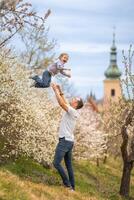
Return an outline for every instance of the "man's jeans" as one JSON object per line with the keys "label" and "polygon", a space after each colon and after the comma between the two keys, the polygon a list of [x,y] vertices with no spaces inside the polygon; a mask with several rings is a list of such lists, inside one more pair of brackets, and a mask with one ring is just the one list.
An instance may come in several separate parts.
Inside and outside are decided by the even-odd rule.
{"label": "man's jeans", "polygon": [[[75,185],[74,176],[72,165],[72,151],[74,142],[68,141],[64,139],[66,138],[62,138],[58,140],[60,141],[59,142],[56,148],[54,160],[53,162],[54,166],[58,171],[63,181],[63,183],[66,187],[70,187],[70,186],[74,189],[75,189]],[[61,167],[61,162],[64,157],[65,164],[67,169],[68,175],[68,177],[66,174],[62,166]],[[68,178],[69,175],[69,180]]]}

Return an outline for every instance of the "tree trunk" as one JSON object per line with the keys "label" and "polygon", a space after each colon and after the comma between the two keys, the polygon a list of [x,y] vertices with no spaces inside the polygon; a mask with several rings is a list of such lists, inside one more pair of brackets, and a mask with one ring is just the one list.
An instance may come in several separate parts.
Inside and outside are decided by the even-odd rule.
{"label": "tree trunk", "polygon": [[103,160],[103,164],[106,164],[107,160],[107,156],[105,156]]}
{"label": "tree trunk", "polygon": [[133,161],[130,160],[129,157],[127,149],[128,147],[128,135],[127,130],[128,126],[132,123],[134,110],[134,105],[132,109],[130,112],[129,112],[121,129],[121,132],[123,140],[121,147],[121,151],[123,160],[123,172],[121,182],[120,191],[120,195],[124,196],[122,197],[127,197],[129,196],[130,184],[131,171],[133,167]]}
{"label": "tree trunk", "polygon": [[100,165],[99,158],[97,156],[96,163],[97,167],[101,166]]}
{"label": "tree trunk", "polygon": [[122,195],[124,197],[128,197],[129,195],[130,185],[130,181],[131,173],[133,166],[133,162],[125,162],[123,168],[123,172],[121,182],[120,191],[120,195]]}

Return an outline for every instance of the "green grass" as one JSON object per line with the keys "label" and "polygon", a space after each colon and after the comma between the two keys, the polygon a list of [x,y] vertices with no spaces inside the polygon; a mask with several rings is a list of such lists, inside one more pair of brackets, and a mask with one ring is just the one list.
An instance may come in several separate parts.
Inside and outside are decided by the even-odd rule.
{"label": "green grass", "polygon": [[[111,171],[111,167],[110,169],[107,163],[107,165],[100,165],[100,167],[98,167],[92,163],[84,162],[86,163],[77,164],[77,181],[79,188],[79,189],[82,193],[83,191],[90,194],[94,195],[99,198],[110,199],[114,199],[114,200],[119,198],[118,193],[120,181],[120,176],[119,171],[118,173],[116,169],[116,173]],[[81,179],[79,179],[79,175],[81,175]],[[83,181],[80,180],[82,179]],[[113,171],[113,168],[112,169]]]}
{"label": "green grass", "polygon": [[24,192],[20,190],[20,188],[15,185],[14,182],[10,182],[10,183],[5,180],[1,180],[0,186],[0,190],[3,190],[4,192],[5,193],[3,197],[0,197],[0,200],[6,200],[4,199],[11,200],[16,200],[14,199],[24,200],[28,198],[28,197]]}
{"label": "green grass", "polygon": [[[92,198],[93,196],[98,200],[118,200],[122,198],[118,194],[120,184],[122,163],[118,160],[109,159],[106,164],[101,164],[98,168],[94,162],[84,161],[74,162],[74,168],[76,180],[76,190],[83,196]],[[1,172],[9,172],[17,177],[19,177],[19,181],[27,181],[30,183],[36,184],[36,188],[39,184],[42,188],[42,185],[47,186],[48,190],[40,189],[34,190],[34,195],[38,195],[38,197],[44,195],[46,199],[50,200],[54,197],[50,195],[52,193],[47,191],[52,188],[57,195],[60,191],[62,187],[60,178],[55,169],[46,169],[34,161],[30,159],[24,158],[26,157],[22,157],[15,161],[16,162],[11,162],[7,164],[0,167]],[[5,197],[2,199],[2,194],[0,200],[9,200],[11,196],[11,200],[28,200],[28,194],[22,190],[26,190],[23,188],[19,190],[19,185],[14,187],[17,189],[13,190],[15,183],[9,181],[7,182],[3,177],[0,186],[0,193],[4,193]],[[134,199],[134,172],[133,170],[131,181],[131,192],[130,196],[133,196],[128,199]],[[82,199],[78,195],[76,199]],[[30,189],[30,196],[32,192]],[[72,199],[75,199],[74,195]],[[12,191],[14,191],[12,195]]]}
{"label": "green grass", "polygon": [[24,157],[20,157],[20,158],[15,161],[16,162],[11,162],[5,165],[1,166],[1,168],[8,170],[14,174],[15,174],[22,178],[23,179],[31,180],[32,182],[39,183],[44,183],[49,185],[53,184],[56,185],[60,183],[60,180],[58,175],[55,170],[50,170],[45,168],[41,165],[31,159]]}

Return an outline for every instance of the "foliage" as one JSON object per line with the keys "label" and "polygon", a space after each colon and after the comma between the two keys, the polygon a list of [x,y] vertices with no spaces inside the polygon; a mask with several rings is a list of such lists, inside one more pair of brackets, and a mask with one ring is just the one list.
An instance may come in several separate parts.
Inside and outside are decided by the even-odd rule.
{"label": "foliage", "polygon": [[[115,153],[119,154],[121,140],[123,139],[122,130],[125,124],[127,131],[126,133],[128,138],[127,147],[127,153],[129,157],[134,157],[131,155],[134,155],[133,148],[134,130],[133,132],[134,116],[133,108],[134,106],[134,101],[132,97],[133,93],[134,84],[133,75],[134,72],[131,70],[133,70],[132,63],[133,52],[131,52],[131,48],[130,46],[129,53],[129,58],[127,58],[123,51],[123,58],[124,58],[123,62],[125,65],[125,72],[124,76],[122,80],[122,91],[124,95],[124,97],[123,98],[119,100],[119,102],[111,104],[111,105],[108,111],[105,112],[104,117],[104,128],[105,132],[109,132],[109,149],[111,149],[112,148],[116,150],[112,152]],[[126,124],[127,116],[131,115],[131,120]]]}
{"label": "foliage", "polygon": [[47,13],[45,13],[43,17],[38,16],[37,14],[33,9],[31,4],[26,2],[24,4],[23,0],[1,0],[0,3],[0,34],[1,38],[0,43],[0,48],[6,45],[7,42],[15,35],[27,25],[27,26],[34,27],[38,28],[38,24],[40,23],[40,25],[44,23],[51,12],[52,11],[48,10]]}
{"label": "foliage", "polygon": [[131,171],[133,167],[134,157],[134,97],[134,73],[132,63],[132,61],[134,53],[132,50],[132,46],[130,46],[130,48],[128,52],[128,58],[125,54],[123,50],[123,60],[125,72],[122,82],[122,91],[124,95],[120,101],[110,106],[109,110],[105,112],[104,119],[104,127],[105,132],[109,133],[109,137],[108,144],[110,151],[110,153],[112,148],[115,150],[111,153],[118,154],[121,147],[121,153],[123,161],[123,172],[121,181],[120,194],[124,196],[129,196],[129,191],[130,181]]}
{"label": "foliage", "polygon": [[101,117],[99,114],[92,110],[92,109],[89,103],[86,103],[84,107],[81,110],[81,115],[77,124],[76,133],[76,142],[75,155],[77,159],[95,159],[104,158],[107,150],[107,134],[103,133],[105,132],[99,129],[101,121]]}
{"label": "foliage", "polygon": [[53,50],[56,44],[56,42],[55,40],[49,41],[48,36],[49,30],[50,29],[46,28],[45,20],[42,24],[38,23],[35,28],[35,26],[25,26],[25,28],[21,31],[20,32],[21,39],[24,45],[24,50],[21,52],[20,57],[23,63],[27,64],[29,68],[43,68],[43,69],[49,65],[53,60],[54,56]]}
{"label": "foliage", "polygon": [[[122,89],[126,90],[125,91],[124,97],[125,96],[127,95],[127,99],[132,100],[134,100],[134,65],[133,67],[132,62],[134,54],[134,50],[132,50],[132,45],[130,45],[130,47],[128,51],[128,56],[125,55],[125,51],[123,49],[123,62],[125,67],[125,71],[124,78],[122,80]],[[124,91],[123,92],[124,94]]]}
{"label": "foliage", "polygon": [[26,69],[15,59],[11,60],[8,57],[4,59],[0,57],[0,75],[1,73],[0,82],[1,86],[0,91],[0,105],[1,109],[0,118],[0,136],[1,140],[0,151],[1,151],[0,158],[1,161],[8,159],[12,156],[18,156],[21,152],[25,153],[29,156],[31,156],[39,162],[44,162],[44,165],[52,162],[53,153],[55,148],[57,135],[57,130],[59,123],[60,110],[52,104],[47,95],[47,90],[39,90],[35,88],[30,88],[30,81],[28,81],[28,74]]}

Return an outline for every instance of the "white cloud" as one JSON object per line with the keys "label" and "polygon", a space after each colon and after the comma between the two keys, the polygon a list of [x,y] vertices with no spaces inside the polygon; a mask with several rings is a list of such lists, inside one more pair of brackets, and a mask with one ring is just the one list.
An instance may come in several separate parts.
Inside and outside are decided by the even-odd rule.
{"label": "white cloud", "polygon": [[[63,51],[70,52],[85,53],[105,53],[109,52],[110,44],[103,43],[97,44],[99,43],[72,43],[74,42],[69,43],[63,42],[65,43],[60,43],[60,49],[61,53]],[[128,49],[128,44],[122,44],[118,45],[118,50],[127,49]]]}
{"label": "white cloud", "polygon": [[102,9],[104,10],[109,8],[111,5],[115,5],[117,1],[109,0],[107,4],[107,0],[96,1],[86,0],[72,0],[74,1],[70,0],[63,0],[65,1],[55,0],[56,1],[50,0],[46,1],[40,0],[36,1],[38,0],[28,0],[33,4],[38,5],[42,5],[42,7],[48,6],[49,7],[53,7],[51,8],[57,7],[67,9],[73,9],[77,10],[78,9],[87,11],[85,10],[91,10],[96,11]]}
{"label": "white cloud", "polygon": [[73,52],[86,53],[94,53],[107,52],[109,48],[109,46],[104,44],[100,45],[102,44],[95,44],[79,43],[61,43],[60,46],[61,51]]}
{"label": "white cloud", "polygon": [[88,76],[76,76],[72,77],[72,81],[79,87],[80,85],[81,87],[84,86],[90,85],[88,86],[93,85],[91,86],[95,85],[98,85],[100,82],[101,84],[104,79],[104,77],[103,76],[99,77],[91,77],[90,75]]}

